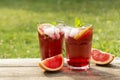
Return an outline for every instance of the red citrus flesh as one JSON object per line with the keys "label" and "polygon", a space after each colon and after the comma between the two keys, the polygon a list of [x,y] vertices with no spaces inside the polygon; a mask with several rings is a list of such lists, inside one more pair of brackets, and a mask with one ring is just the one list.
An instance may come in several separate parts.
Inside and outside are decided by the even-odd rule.
{"label": "red citrus flesh", "polygon": [[63,54],[59,54],[59,55],[54,56],[43,60],[39,62],[39,66],[45,70],[48,71],[55,71],[59,70],[63,67],[64,59],[62,55]]}
{"label": "red citrus flesh", "polygon": [[92,52],[92,59],[94,63],[95,61],[95,63],[100,65],[104,65],[108,64],[112,62],[114,58],[114,55],[113,55],[109,53],[103,52],[97,49],[92,49],[91,54]]}
{"label": "red citrus flesh", "polygon": [[80,38],[86,34],[86,33],[91,32],[92,32],[93,28],[92,25],[87,26],[84,30],[83,30],[78,33],[78,34],[74,36],[74,39],[78,40]]}

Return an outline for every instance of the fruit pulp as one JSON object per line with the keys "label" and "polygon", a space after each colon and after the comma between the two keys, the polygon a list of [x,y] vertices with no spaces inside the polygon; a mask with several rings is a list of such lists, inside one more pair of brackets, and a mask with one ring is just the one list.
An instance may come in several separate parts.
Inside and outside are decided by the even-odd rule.
{"label": "fruit pulp", "polygon": [[90,62],[91,52],[92,38],[93,29],[92,28],[90,29],[77,39],[77,40],[72,37],[69,36],[69,37],[65,39],[66,47],[66,53],[68,66],[72,69],[86,69],[84,70],[89,69],[89,62],[90,64],[89,60]]}
{"label": "fruit pulp", "polygon": [[92,52],[92,57],[91,58],[94,63],[100,65],[106,65],[110,63],[114,60],[114,55],[110,54],[111,53],[104,52],[100,50],[96,49],[92,49],[91,54]]}
{"label": "fruit pulp", "polygon": [[61,56],[56,55],[56,56],[51,57],[51,59],[49,58],[48,60],[46,59],[45,65],[50,68],[53,69],[60,67],[63,62],[62,58],[63,59]]}
{"label": "fruit pulp", "polygon": [[39,41],[40,49],[41,56],[42,60],[43,60],[50,57],[57,55],[62,53],[62,47],[63,37],[63,33],[58,33],[60,34],[60,38],[58,39],[53,39],[49,37],[49,36],[44,34],[42,35],[38,32]]}
{"label": "fruit pulp", "polygon": [[55,56],[54,56],[41,61],[38,63],[40,67],[46,71],[56,71],[60,70],[63,66],[64,62],[64,58],[63,58],[62,54],[60,54]]}

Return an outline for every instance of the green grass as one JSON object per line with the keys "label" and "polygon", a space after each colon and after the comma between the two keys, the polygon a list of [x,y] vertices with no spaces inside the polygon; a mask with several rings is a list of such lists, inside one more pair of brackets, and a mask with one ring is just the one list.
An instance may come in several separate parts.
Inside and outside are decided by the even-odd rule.
{"label": "green grass", "polygon": [[80,19],[85,23],[88,24],[93,24],[94,26],[93,46],[95,48],[101,49],[101,50],[109,52],[115,55],[116,56],[120,57],[120,36],[119,38],[120,30],[120,5],[120,0],[11,0],[1,0],[0,5],[0,58],[37,58],[40,56],[39,53],[39,48],[37,34],[37,23],[48,22],[59,21],[63,21],[67,24],[71,25],[75,24],[73,22],[76,17]]}

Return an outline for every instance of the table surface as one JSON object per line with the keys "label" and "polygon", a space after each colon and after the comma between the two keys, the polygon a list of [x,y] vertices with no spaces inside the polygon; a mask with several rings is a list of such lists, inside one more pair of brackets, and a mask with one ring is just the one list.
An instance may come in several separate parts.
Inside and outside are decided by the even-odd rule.
{"label": "table surface", "polygon": [[47,72],[38,67],[37,63],[41,60],[37,58],[32,58],[34,59],[0,59],[0,80],[120,80],[120,58],[116,58],[112,63],[106,66],[97,66],[91,62],[91,66],[90,70],[86,72],[74,71],[69,70],[66,66],[66,63],[64,66],[60,71],[54,72]]}

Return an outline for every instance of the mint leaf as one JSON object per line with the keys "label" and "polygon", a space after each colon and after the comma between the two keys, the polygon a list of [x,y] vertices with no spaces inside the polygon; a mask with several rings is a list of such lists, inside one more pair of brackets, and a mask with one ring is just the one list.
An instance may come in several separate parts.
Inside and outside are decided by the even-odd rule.
{"label": "mint leaf", "polygon": [[75,18],[75,19],[74,23],[75,27],[80,27],[84,25],[83,21],[82,23],[81,20],[79,18]]}

